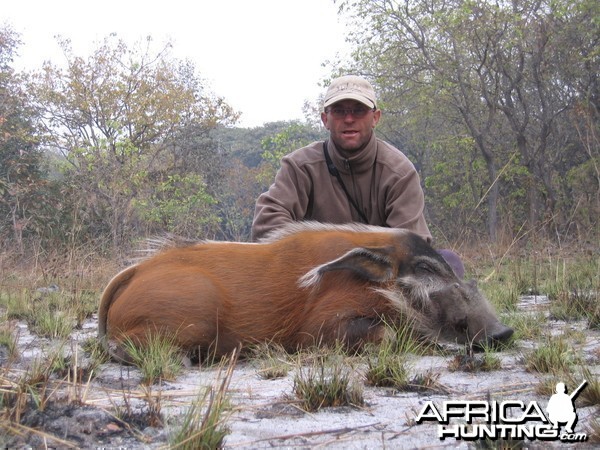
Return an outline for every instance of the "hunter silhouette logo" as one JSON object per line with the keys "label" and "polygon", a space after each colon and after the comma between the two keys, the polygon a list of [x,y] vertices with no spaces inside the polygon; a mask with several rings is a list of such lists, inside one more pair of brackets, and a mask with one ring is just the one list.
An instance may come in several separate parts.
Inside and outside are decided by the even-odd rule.
{"label": "hunter silhouette logo", "polygon": [[[488,439],[494,440],[501,439],[533,440],[537,439],[546,441],[559,440],[563,442],[586,442],[587,434],[573,432],[578,419],[574,403],[575,399],[587,384],[585,379],[569,396],[565,383],[557,383],[555,393],[550,398],[546,408],[547,416],[535,400],[527,404],[521,401],[445,401],[440,408],[432,401],[427,401],[415,420],[417,424],[427,421],[438,422],[438,437],[442,440],[449,438],[469,440]],[[564,433],[560,429],[560,424],[566,424]],[[457,423],[449,424],[455,418]]]}
{"label": "hunter silhouette logo", "polygon": [[547,408],[548,416],[555,429],[559,429],[559,423],[566,423],[566,432],[572,434],[574,433],[573,428],[577,421],[578,417],[573,402],[587,383],[585,379],[576,390],[570,396],[566,392],[566,387],[564,383],[560,382],[556,384],[556,393],[552,395],[548,403]]}

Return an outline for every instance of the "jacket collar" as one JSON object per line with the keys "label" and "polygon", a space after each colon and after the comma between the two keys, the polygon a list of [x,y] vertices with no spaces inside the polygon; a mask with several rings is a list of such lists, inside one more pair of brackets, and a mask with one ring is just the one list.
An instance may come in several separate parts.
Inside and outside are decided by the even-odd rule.
{"label": "jacket collar", "polygon": [[333,163],[340,172],[345,174],[349,174],[350,170],[355,174],[361,173],[371,169],[375,163],[377,151],[377,141],[374,130],[366,147],[359,152],[349,154],[338,149],[329,137],[328,145]]}

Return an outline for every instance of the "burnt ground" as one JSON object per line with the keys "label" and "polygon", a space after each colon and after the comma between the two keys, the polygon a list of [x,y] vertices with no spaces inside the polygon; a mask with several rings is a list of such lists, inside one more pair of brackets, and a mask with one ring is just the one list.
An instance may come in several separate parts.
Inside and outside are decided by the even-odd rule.
{"label": "burnt ground", "polygon": [[[229,383],[230,411],[225,422],[228,432],[222,445],[227,448],[308,448],[321,447],[346,449],[391,448],[502,448],[508,445],[526,448],[591,448],[598,445],[590,426],[599,415],[599,406],[581,406],[575,401],[579,419],[574,432],[587,434],[588,442],[568,444],[562,442],[534,440],[498,441],[438,439],[439,425],[433,422],[414,423],[427,401],[439,405],[448,400],[464,401],[485,400],[535,402],[542,408],[546,407],[550,395],[536,393],[541,381],[551,378],[548,374],[527,372],[524,367],[523,355],[537,346],[536,342],[518,340],[516,347],[498,353],[502,368],[490,371],[449,370],[455,355],[411,357],[410,366],[413,374],[432,374],[436,382],[434,388],[417,392],[365,386],[363,365],[353,366],[354,381],[364,388],[364,405],[333,407],[310,413],[302,410],[293,395],[295,367],[291,366],[287,376],[274,379],[263,379],[254,360],[239,361]],[[222,373],[218,367],[189,367],[175,380],[145,388],[140,384],[141,376],[136,368],[106,362],[91,380],[73,384],[66,378],[51,380],[44,395],[15,395],[19,390],[14,381],[24,368],[56,343],[30,335],[25,324],[19,324],[19,361],[9,364],[2,358],[2,400],[5,411],[23,411],[2,433],[0,447],[21,448],[114,448],[141,449],[168,448],[170,438],[192,400],[207,386],[217,386]],[[584,357],[584,364],[596,382],[600,371],[600,331],[586,329],[585,324],[549,321],[555,334],[575,329],[578,333],[572,344]],[[545,307],[544,297],[523,299],[520,306],[524,314]],[[73,343],[80,343],[96,333],[96,323],[91,319],[84,328],[73,335]],[[579,367],[574,366],[573,378],[580,379]],[[462,422],[457,419],[450,424]]]}

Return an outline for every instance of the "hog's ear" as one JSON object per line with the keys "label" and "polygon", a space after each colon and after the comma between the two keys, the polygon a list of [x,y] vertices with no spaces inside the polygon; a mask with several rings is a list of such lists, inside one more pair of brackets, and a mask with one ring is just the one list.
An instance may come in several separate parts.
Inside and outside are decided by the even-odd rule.
{"label": "hog's ear", "polygon": [[376,282],[383,282],[392,279],[394,275],[392,262],[389,256],[390,250],[385,248],[356,248],[349,251],[339,258],[314,268],[308,272],[299,279],[299,286],[305,288],[317,285],[320,281],[324,273],[332,271],[349,271],[364,279]]}

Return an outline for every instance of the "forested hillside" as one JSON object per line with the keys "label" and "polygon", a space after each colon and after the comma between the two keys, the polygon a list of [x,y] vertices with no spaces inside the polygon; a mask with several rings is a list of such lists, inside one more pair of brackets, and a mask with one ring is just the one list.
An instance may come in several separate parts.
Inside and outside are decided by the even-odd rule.
{"label": "forested hillside", "polygon": [[[351,61],[329,62],[332,76],[353,71],[370,79],[379,93],[383,119],[376,132],[407,154],[418,168],[426,194],[428,220],[436,239],[460,243],[472,238],[510,241],[538,236],[564,241],[572,238],[597,244],[600,207],[600,4],[593,0],[522,1],[490,2],[480,1],[362,0],[339,2],[341,14],[350,22],[353,31],[348,37],[355,50]],[[60,42],[65,54],[64,64],[49,63],[31,72],[17,72],[13,62],[20,46],[19,35],[8,27],[0,28],[0,238],[3,249],[25,254],[35,249],[75,248],[91,244],[108,255],[126,251],[141,237],[167,232],[191,237],[247,241],[256,197],[270,185],[282,155],[327,135],[319,125],[318,98],[306,107],[306,121],[268,123],[252,129],[236,127],[237,113],[225,99],[208,90],[193,64],[173,58],[169,46],[154,54],[148,47],[129,47],[118,36],[110,35],[89,56],[75,55],[68,40]]]}

